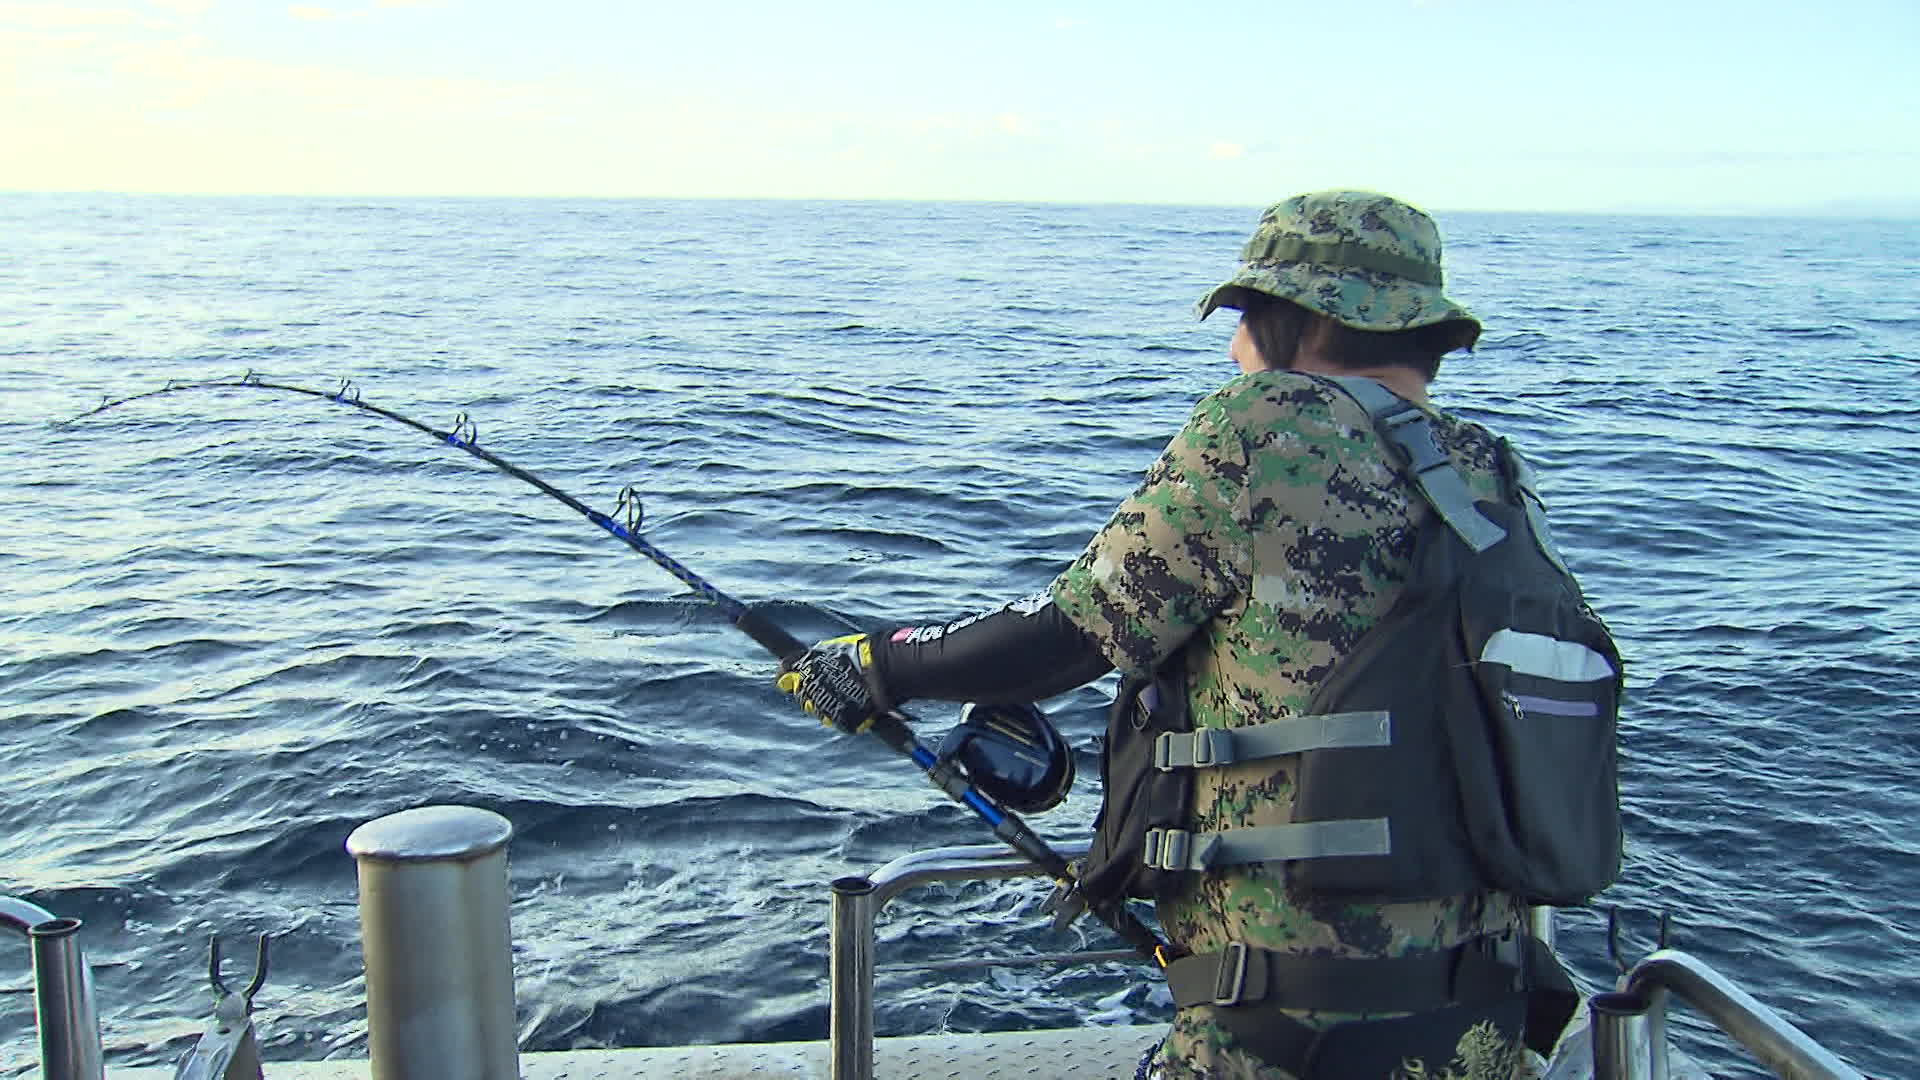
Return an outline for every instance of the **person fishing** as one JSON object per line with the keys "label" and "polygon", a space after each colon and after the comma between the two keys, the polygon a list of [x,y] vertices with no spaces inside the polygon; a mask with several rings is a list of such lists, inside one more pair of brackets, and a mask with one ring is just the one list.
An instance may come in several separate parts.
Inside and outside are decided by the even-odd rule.
{"label": "person fishing", "polygon": [[[1169,676],[1195,732],[1247,729],[1302,714],[1339,663],[1394,606],[1413,568],[1416,535],[1434,513],[1361,404],[1330,377],[1363,377],[1413,405],[1473,498],[1496,498],[1503,489],[1501,444],[1489,430],[1431,406],[1427,395],[1445,353],[1473,346],[1482,330],[1474,315],[1442,293],[1441,238],[1431,217],[1402,201],[1368,191],[1324,191],[1287,198],[1264,212],[1232,275],[1198,302],[1201,319],[1223,306],[1241,314],[1228,351],[1240,373],[1200,401],[1133,493],[1045,592],[968,619],[823,640],[783,666],[777,685],[831,727],[854,734],[910,699],[1024,703],[1060,694],[1118,668],[1132,689]],[[1468,973],[1480,944],[1524,936],[1522,900],[1510,891],[1478,885],[1412,900],[1364,902],[1318,893],[1301,877],[1308,858],[1273,857],[1208,868],[1158,895],[1157,915],[1178,959],[1166,969],[1178,1008],[1169,1033],[1142,1074],[1164,1078],[1237,1077],[1264,1080],[1424,1077],[1481,1080],[1512,1076],[1518,1064],[1528,992],[1512,966],[1497,967],[1492,982]],[[1222,834],[1292,822],[1301,752],[1194,771],[1188,813],[1194,834]],[[1237,1000],[1251,959],[1270,989],[1254,1004]],[[1384,784],[1421,785],[1428,775],[1385,776]]]}

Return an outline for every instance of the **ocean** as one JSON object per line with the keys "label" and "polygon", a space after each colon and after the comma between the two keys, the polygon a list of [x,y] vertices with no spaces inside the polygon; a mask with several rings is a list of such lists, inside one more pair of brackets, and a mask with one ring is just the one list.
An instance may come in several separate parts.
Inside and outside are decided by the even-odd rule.
{"label": "ocean", "polygon": [[[1044,588],[1126,495],[1198,398],[1230,377],[1231,316],[1195,323],[1190,305],[1227,271],[1259,208],[899,203],[218,198],[5,194],[0,208],[0,891],[83,920],[110,1066],[175,1061],[209,1016],[207,939],[217,933],[241,980],[257,933],[276,936],[257,1012],[267,1063],[366,1054],[354,871],[342,841],[357,824],[418,804],[477,804],[510,818],[516,987],[526,1050],[824,1038],[828,882],[926,847],[993,842],[982,826],[873,740],[831,736],[773,689],[774,662],[697,595],[554,499],[420,433],[326,400],[240,388],[159,394],[62,426],[104,400],[242,374],[361,398],[442,429],[464,414],[483,447],[608,513],[629,484],[643,497],[645,538],[742,602],[771,604],[803,631],[956,617]],[[1867,1074],[1920,1073],[1920,663],[1920,380],[1920,222],[1442,213],[1452,292],[1487,324],[1478,352],[1446,362],[1435,401],[1513,437],[1536,463],[1562,547],[1629,659],[1621,783],[1629,845],[1624,876],[1589,909],[1561,913],[1562,954],[1589,988],[1611,981],[1605,911],[1617,910],[1624,960],[1652,949],[1656,925]],[[880,975],[880,1035],[1160,1020],[1167,1015],[1138,968],[1108,965]],[[1054,935],[1037,911],[1042,885],[1018,881],[945,886],[899,899],[880,923],[881,963],[1112,946],[1102,934]],[[1098,801],[1093,752],[1112,678],[1045,703],[1082,756],[1076,793],[1033,825],[1054,840],[1084,839]],[[31,978],[23,945],[0,971],[0,1077],[33,1073]],[[1722,1077],[1766,1074],[1681,1008],[1676,1041]],[[954,706],[919,704],[923,740],[953,722]]]}

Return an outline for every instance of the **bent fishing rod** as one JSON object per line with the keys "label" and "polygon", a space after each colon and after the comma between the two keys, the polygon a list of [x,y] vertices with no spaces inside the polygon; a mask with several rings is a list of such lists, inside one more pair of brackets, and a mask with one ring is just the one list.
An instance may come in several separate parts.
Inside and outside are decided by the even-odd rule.
{"label": "bent fishing rod", "polygon": [[[613,516],[597,511],[543,479],[478,445],[477,427],[465,412],[458,414],[451,429],[443,430],[363,400],[350,379],[342,379],[334,393],[267,381],[251,369],[240,378],[190,382],[170,380],[159,389],[118,399],[103,398],[100,405],[55,425],[61,427],[132,402],[171,393],[212,389],[253,389],[298,394],[342,404],[408,426],[459,449],[561,502],[660,567],[718,609],[729,622],[786,665],[807,651],[805,645],[767,617],[724,592],[639,535],[644,512],[638,490],[631,484],[620,491]],[[1072,866],[1016,815],[977,790],[964,775],[940,762],[917,738],[909,725],[914,718],[896,709],[879,716],[869,731],[891,749],[912,761],[939,791],[971,810],[992,829],[994,835],[1053,879],[1067,897],[1077,893]],[[1157,962],[1164,962],[1165,944],[1122,903],[1092,905],[1093,912],[1131,946]]]}

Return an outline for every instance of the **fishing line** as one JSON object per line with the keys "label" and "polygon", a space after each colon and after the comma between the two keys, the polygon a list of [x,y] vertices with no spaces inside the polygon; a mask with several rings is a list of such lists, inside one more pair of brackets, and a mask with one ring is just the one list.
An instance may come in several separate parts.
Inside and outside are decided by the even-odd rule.
{"label": "fishing line", "polygon": [[160,389],[116,400],[103,399],[101,404],[56,426],[63,426],[131,402],[175,392],[222,388],[248,388],[295,393],[348,405],[413,428],[457,448],[530,485],[571,508],[651,560],[716,607],[731,622],[783,661],[804,651],[804,646],[781,628],[754,614],[748,607],[719,589],[637,534],[645,512],[635,486],[622,488],[614,511],[622,520],[595,510],[536,475],[479,446],[477,427],[465,412],[458,414],[451,430],[441,430],[394,411],[361,400],[359,391],[350,379],[343,379],[334,393],[266,381],[252,370],[240,378],[186,383],[170,380]]}
{"label": "fishing line", "polygon": [[[240,378],[192,382],[169,381],[159,389],[119,399],[103,398],[99,406],[54,425],[58,428],[132,402],[171,393],[211,389],[253,389],[293,393],[347,405],[415,429],[459,449],[561,502],[650,560],[720,610],[723,617],[784,663],[800,657],[807,647],[769,618],[725,593],[638,534],[645,514],[637,489],[631,484],[620,491],[613,516],[597,511],[533,473],[506,460],[479,445],[477,427],[465,412],[458,414],[451,429],[443,430],[364,400],[350,379],[342,379],[334,393],[266,381],[251,369]],[[895,709],[877,718],[869,732],[920,768],[935,788],[976,813],[1000,839],[1047,874],[1070,896],[1075,885],[1072,867],[1018,817],[975,789],[961,771],[944,764],[916,738],[909,725],[913,718]],[[1096,905],[1095,913],[1129,944],[1156,961],[1164,944],[1123,905]]]}

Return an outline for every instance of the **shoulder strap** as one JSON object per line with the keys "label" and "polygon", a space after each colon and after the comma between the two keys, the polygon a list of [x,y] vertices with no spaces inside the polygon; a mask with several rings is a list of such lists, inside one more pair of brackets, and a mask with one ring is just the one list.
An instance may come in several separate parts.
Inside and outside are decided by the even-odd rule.
{"label": "shoulder strap", "polygon": [[1544,503],[1537,490],[1535,475],[1531,466],[1507,438],[1502,437],[1498,441],[1502,462],[1513,499],[1525,511],[1527,527],[1531,530],[1537,549],[1563,574],[1572,577],[1571,571],[1559,553],[1546,517]]}
{"label": "shoulder strap", "polygon": [[1374,380],[1358,376],[1324,376],[1358,402],[1366,410],[1382,437],[1396,447],[1414,482],[1433,509],[1474,553],[1482,552],[1505,539],[1506,531],[1478,511],[1466,484],[1436,440],[1428,414]]}

